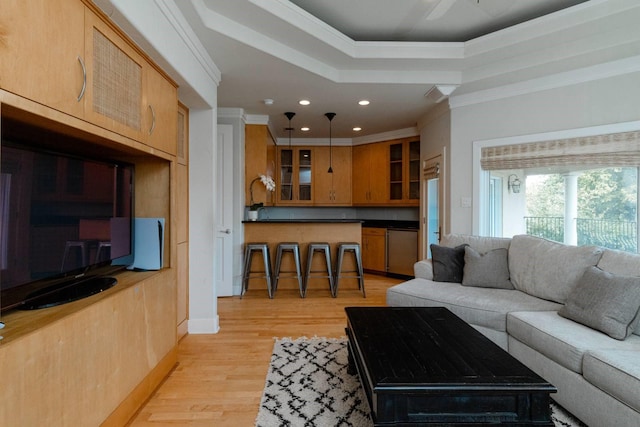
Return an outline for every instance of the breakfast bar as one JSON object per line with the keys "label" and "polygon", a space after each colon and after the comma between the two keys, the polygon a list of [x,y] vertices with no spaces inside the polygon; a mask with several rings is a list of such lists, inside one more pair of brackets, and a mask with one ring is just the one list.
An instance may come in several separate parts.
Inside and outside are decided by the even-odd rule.
{"label": "breakfast bar", "polygon": [[[286,242],[295,242],[299,244],[301,256],[303,263],[306,261],[308,246],[310,242],[325,242],[329,244],[333,263],[335,261],[338,244],[344,242],[352,242],[361,244],[361,233],[362,221],[351,219],[292,219],[288,220],[271,220],[243,221],[244,229],[244,243],[263,242],[268,244],[271,258],[271,265],[275,266],[276,249],[279,243]],[[278,285],[278,290],[285,289],[299,289],[296,279],[282,278]],[[308,286],[309,290],[320,289],[328,289],[326,279],[310,279]],[[293,261],[288,257],[282,262],[282,270],[291,271],[296,270]],[[358,289],[355,281],[345,281],[345,289]],[[320,263],[320,258],[315,257],[313,270],[320,270],[324,267]],[[345,267],[352,271],[355,267],[348,257]],[[261,288],[265,285],[256,283],[252,288]]]}

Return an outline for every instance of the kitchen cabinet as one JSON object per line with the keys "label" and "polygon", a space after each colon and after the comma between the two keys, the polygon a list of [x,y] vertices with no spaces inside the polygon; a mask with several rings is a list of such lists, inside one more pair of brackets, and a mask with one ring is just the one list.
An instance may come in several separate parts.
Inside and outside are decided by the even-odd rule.
{"label": "kitchen cabinet", "polygon": [[384,143],[376,143],[372,144],[353,146],[352,157],[353,172],[352,179],[352,186],[353,192],[352,197],[353,205],[387,205],[389,199],[388,192],[389,187],[388,144]]}
{"label": "kitchen cabinet", "polygon": [[386,272],[386,249],[387,245],[386,240],[386,228],[366,227],[362,227],[362,257],[363,269],[371,271]]}
{"label": "kitchen cabinet", "polygon": [[[251,182],[261,174],[269,176],[276,180],[276,147],[275,142],[267,126],[265,125],[245,125],[245,201],[246,205],[251,205],[251,192],[250,190]],[[273,205],[275,201],[275,192],[269,192],[262,183],[256,182],[253,186],[253,199],[255,203],[263,203],[267,206]]]}
{"label": "kitchen cabinet", "polygon": [[84,108],[82,97],[83,85],[83,64],[85,56],[84,25],[85,6],[79,1],[57,0],[1,0],[0,6],[0,88],[77,117],[82,117]]}
{"label": "kitchen cabinet", "polygon": [[[332,147],[330,152],[329,147],[314,147],[314,166],[313,170],[314,192],[314,205],[334,205],[349,206],[351,203],[351,187],[352,165],[351,147]],[[330,163],[332,166],[333,173],[327,173]]]}
{"label": "kitchen cabinet", "polygon": [[312,205],[314,200],[313,185],[313,169],[314,149],[307,147],[296,147],[292,148],[278,148],[278,162],[277,201],[277,205]]}
{"label": "kitchen cabinet", "polygon": [[415,206],[419,205],[420,191],[420,144],[419,140],[400,140],[389,143],[389,202],[394,205]]}
{"label": "kitchen cabinet", "polygon": [[152,64],[145,62],[144,75],[144,80],[143,103],[144,107],[143,124],[143,142],[150,146],[158,149],[175,156],[177,153],[177,145],[176,138],[172,136],[177,134],[177,124],[176,117],[178,113],[178,102],[177,89],[175,85],[164,77],[159,71],[154,68]]}

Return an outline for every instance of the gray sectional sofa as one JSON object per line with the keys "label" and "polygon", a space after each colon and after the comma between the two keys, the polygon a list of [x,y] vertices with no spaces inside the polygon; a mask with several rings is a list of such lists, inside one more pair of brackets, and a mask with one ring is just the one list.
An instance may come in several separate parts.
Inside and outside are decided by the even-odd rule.
{"label": "gray sectional sofa", "polygon": [[[445,306],[559,389],[553,398],[589,426],[640,426],[640,267],[640,255],[627,253],[591,246],[570,246],[526,235],[515,236],[509,239],[459,235],[444,236],[433,252],[433,259],[419,261],[414,267],[416,278],[389,288],[387,292],[387,305],[392,306]],[[461,268],[461,278],[453,273]]]}

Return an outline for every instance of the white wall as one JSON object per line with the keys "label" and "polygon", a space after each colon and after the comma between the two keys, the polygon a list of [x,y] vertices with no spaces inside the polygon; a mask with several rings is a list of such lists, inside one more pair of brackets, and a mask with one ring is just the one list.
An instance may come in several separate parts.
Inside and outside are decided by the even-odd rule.
{"label": "white wall", "polygon": [[472,147],[473,141],[548,132],[638,120],[640,116],[640,84],[640,71],[578,84],[490,101],[456,107],[455,95],[451,100],[451,136],[450,159],[450,197],[447,212],[451,233],[472,233],[472,208],[461,208],[461,198],[472,197]]}

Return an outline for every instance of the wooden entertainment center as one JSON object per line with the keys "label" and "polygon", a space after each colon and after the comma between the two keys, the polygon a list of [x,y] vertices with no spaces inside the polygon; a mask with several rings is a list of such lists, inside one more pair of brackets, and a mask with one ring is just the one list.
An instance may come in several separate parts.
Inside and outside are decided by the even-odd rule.
{"label": "wooden entertainment center", "polygon": [[135,165],[135,217],[165,217],[164,268],[158,271],[137,272],[125,271],[117,274],[118,284],[109,290],[65,305],[34,311],[9,311],[0,318],[7,325],[0,333],[0,375],[3,392],[0,425],[104,425],[123,426],[176,364],[178,339],[186,333],[188,278],[188,111],[178,103],[176,84],[89,0],[8,0],[0,3],[0,132],[4,122],[28,132],[48,131],[70,139],[60,149],[125,161]]}

